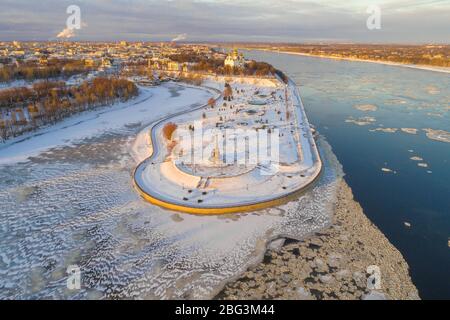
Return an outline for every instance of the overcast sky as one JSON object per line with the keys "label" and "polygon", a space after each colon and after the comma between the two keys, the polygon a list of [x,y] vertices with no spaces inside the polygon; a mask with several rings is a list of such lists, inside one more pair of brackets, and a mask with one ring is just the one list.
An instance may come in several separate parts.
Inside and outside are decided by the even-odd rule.
{"label": "overcast sky", "polygon": [[[324,41],[335,42],[357,42],[450,43],[450,0],[269,0],[79,0],[0,0],[0,41],[19,40],[52,40],[65,28],[68,15],[65,9],[73,3],[81,8],[82,27],[70,40],[118,40],[155,41],[170,40],[178,36],[187,41],[255,41],[292,42]],[[377,4],[381,9],[381,30],[367,30],[366,21],[369,16],[366,10],[370,4]]]}

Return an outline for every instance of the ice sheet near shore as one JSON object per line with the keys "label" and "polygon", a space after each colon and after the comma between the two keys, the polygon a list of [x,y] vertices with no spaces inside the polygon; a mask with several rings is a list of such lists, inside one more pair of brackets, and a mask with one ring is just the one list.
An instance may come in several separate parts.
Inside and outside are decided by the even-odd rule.
{"label": "ice sheet near shore", "polygon": [[[419,295],[409,275],[409,267],[399,251],[393,246],[383,234],[364,214],[360,205],[354,201],[352,191],[342,178],[340,182],[333,218],[333,224],[310,237],[299,241],[281,238],[273,242],[265,256],[264,261],[246,272],[242,277],[228,284],[225,288],[217,297],[224,300],[245,299],[280,299],[303,300],[332,300],[339,299],[343,300],[364,299],[392,299],[396,300],[413,299],[419,299]],[[380,269],[382,276],[382,290],[370,290],[367,285],[368,266],[376,266]]]}
{"label": "ice sheet near shore", "polygon": [[[337,177],[342,175],[339,165],[324,141],[319,144],[325,161],[325,170],[317,185],[297,200],[279,207],[259,212],[235,215],[206,217],[180,214],[164,210],[143,201],[134,190],[131,177],[137,161],[143,157],[145,150],[134,149],[136,136],[150,123],[172,112],[184,110],[205,102],[211,95],[209,91],[168,84],[158,88],[142,89],[141,96],[134,102],[83,114],[37,132],[21,141],[17,140],[3,146],[0,153],[0,275],[3,280],[0,292],[0,298],[22,298],[33,299],[56,298],[86,299],[107,298],[145,298],[150,299],[189,298],[209,298],[215,295],[227,281],[235,277],[262,258],[268,241],[281,235],[298,239],[330,224],[332,208],[336,195]],[[82,273],[82,290],[73,292],[66,289],[66,267],[73,264],[79,265]]]}

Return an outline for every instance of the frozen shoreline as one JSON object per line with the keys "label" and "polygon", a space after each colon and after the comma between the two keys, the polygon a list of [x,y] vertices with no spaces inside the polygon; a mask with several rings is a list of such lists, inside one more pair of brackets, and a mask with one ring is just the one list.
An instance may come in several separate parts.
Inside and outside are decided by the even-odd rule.
{"label": "frozen shoreline", "polygon": [[[386,299],[401,300],[420,299],[418,292],[409,275],[409,267],[403,256],[389,241],[385,236],[365,215],[360,205],[353,198],[352,190],[342,178],[340,178],[332,225],[301,240],[280,237],[269,244],[266,252],[260,263],[253,266],[237,279],[229,283],[225,287],[215,298],[222,300],[232,300],[239,299],[250,300],[273,299],[308,300],[328,300],[341,299],[345,300],[366,299],[382,300]],[[367,287],[367,270],[372,266],[378,267],[381,273],[381,287],[377,289]]]}

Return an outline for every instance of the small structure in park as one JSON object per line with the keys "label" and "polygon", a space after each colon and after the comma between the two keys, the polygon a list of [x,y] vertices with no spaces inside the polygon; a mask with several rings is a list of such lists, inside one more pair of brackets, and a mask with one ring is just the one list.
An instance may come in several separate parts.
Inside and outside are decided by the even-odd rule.
{"label": "small structure in park", "polygon": [[214,98],[210,98],[208,101],[208,103],[207,103],[209,107],[214,108],[216,101]]}
{"label": "small structure in park", "polygon": [[233,91],[231,87],[227,82],[225,85],[223,96],[224,101],[231,101],[233,98]]}
{"label": "small structure in park", "polygon": [[221,160],[220,150],[219,149],[218,138],[216,135],[215,140],[215,146],[213,151],[212,152],[212,162],[213,166],[219,166],[223,164],[223,163]]}

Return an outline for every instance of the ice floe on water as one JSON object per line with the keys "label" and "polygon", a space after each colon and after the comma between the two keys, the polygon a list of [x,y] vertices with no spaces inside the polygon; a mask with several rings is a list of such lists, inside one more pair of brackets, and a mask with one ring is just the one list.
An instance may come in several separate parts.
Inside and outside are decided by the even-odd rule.
{"label": "ice floe on water", "polygon": [[383,167],[381,170],[382,172],[387,173],[391,173],[396,174],[397,172],[389,168]]}
{"label": "ice floe on water", "polygon": [[426,133],[426,135],[429,139],[438,141],[450,143],[450,132],[449,132],[442,130],[436,130],[428,128],[429,129],[423,129]]}
{"label": "ice floe on water", "polygon": [[379,128],[368,130],[371,132],[376,132],[378,131],[386,133],[395,133],[399,130],[396,128],[385,128],[379,127]]}
{"label": "ice floe on water", "polygon": [[377,111],[378,107],[376,105],[368,104],[364,104],[362,105],[355,105],[354,108],[361,111],[372,112]]}
{"label": "ice floe on water", "polygon": [[[430,166],[427,163],[423,162],[425,160],[421,157],[417,156],[414,156],[409,159],[416,162],[417,162],[417,166],[420,167],[424,168],[428,168]],[[427,171],[427,173],[432,173],[431,171]]]}
{"label": "ice floe on water", "polygon": [[400,99],[388,99],[390,100],[386,100],[385,103],[389,105],[404,105],[408,103],[406,100]]}
{"label": "ice floe on water", "polygon": [[440,89],[435,86],[431,85],[430,85],[425,88],[425,89],[428,94],[435,95],[440,93]]}
{"label": "ice floe on water", "polygon": [[373,117],[368,116],[364,117],[356,118],[350,116],[349,118],[344,121],[347,123],[352,123],[357,125],[362,126],[373,124],[377,120]]}
{"label": "ice floe on water", "polygon": [[441,113],[435,112],[428,112],[427,114],[428,116],[441,118],[445,116]]}
{"label": "ice floe on water", "polygon": [[418,129],[414,128],[401,128],[401,131],[405,133],[411,134],[415,134],[414,135],[418,133]]}
{"label": "ice floe on water", "polygon": [[[436,130],[428,128],[426,129],[421,129],[426,133],[426,137],[432,140],[450,143],[450,132],[443,130]],[[379,128],[369,129],[370,132],[396,133],[400,130],[397,128],[393,128],[377,127]],[[413,135],[417,135],[419,133],[419,129],[413,128],[401,128],[400,131],[406,133]],[[353,123],[360,125],[367,125],[371,123],[371,122],[359,119],[360,120],[348,119],[345,121]],[[411,149],[409,152],[413,152]]]}

